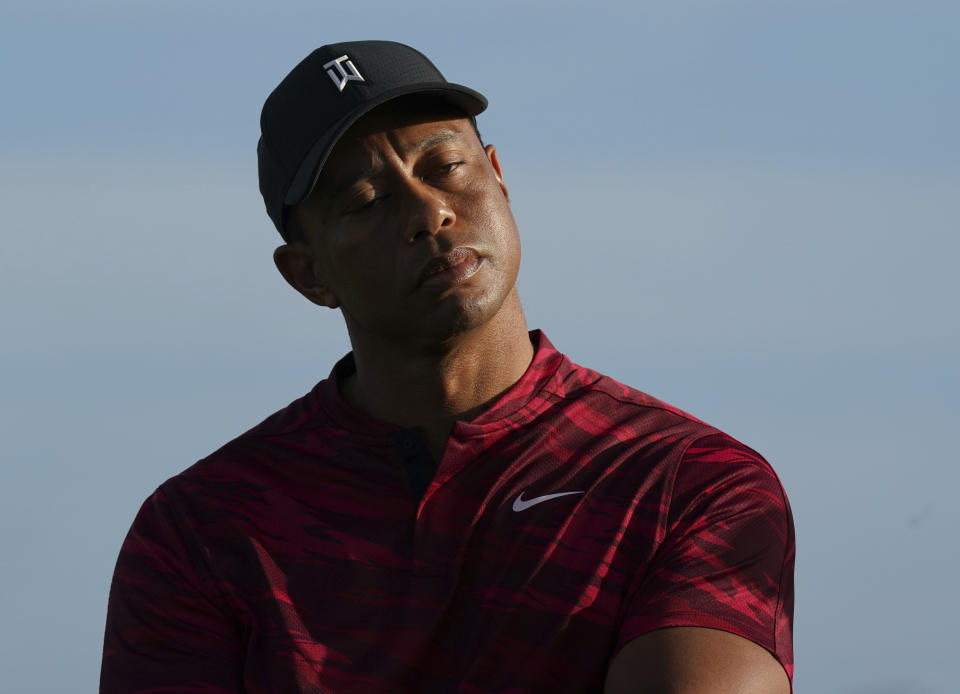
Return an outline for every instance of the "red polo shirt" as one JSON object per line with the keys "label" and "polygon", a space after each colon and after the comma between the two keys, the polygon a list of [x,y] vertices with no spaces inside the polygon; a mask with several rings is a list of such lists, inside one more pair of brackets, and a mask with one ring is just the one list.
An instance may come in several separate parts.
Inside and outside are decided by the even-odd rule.
{"label": "red polo shirt", "polygon": [[470,694],[601,691],[610,661],[624,644],[645,632],[668,626],[706,626],[739,634],[770,650],[792,677],[793,529],[788,502],[772,469],[756,452],[675,408],[569,361],[535,331],[536,357],[524,376],[489,409],[470,422],[456,423],[440,463],[434,463],[418,433],[364,416],[341,401],[336,382],[353,368],[349,355],[311,392],[164,484],[145,502],[122,547],[111,587],[100,692],[292,693],[297,692],[459,692]]}

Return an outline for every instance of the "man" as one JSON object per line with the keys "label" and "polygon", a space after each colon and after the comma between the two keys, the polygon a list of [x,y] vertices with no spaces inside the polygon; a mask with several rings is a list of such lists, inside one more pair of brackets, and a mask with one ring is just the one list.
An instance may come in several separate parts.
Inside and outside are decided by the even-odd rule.
{"label": "man", "polygon": [[473,118],[487,106],[479,92],[447,82],[424,55],[391,42],[352,42],[321,47],[299,64],[267,99],[261,119],[260,182],[268,213],[286,242],[274,252],[277,268],[294,288],[317,305],[341,309],[353,349],[313,391],[166,483],[144,504],[121,551],[109,600],[101,692],[552,692],[781,694],[790,691],[793,533],[788,503],[772,470],[757,453],[691,416],[565,359],[540,332],[528,332],[515,285],[521,249],[497,152],[480,141]]}

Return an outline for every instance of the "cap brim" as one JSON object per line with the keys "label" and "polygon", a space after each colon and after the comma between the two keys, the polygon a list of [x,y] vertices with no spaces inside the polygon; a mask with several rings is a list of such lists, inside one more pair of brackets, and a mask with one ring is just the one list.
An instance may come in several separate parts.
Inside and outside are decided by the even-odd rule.
{"label": "cap brim", "polygon": [[413,84],[382,93],[375,98],[365,102],[346,116],[335,126],[325,132],[323,137],[317,140],[304,157],[284,196],[284,204],[288,206],[296,204],[307,198],[313,190],[325,161],[341,136],[361,117],[375,108],[389,101],[403,96],[414,95],[435,96],[447,101],[463,111],[466,116],[475,116],[487,108],[487,100],[481,93],[464,86],[450,83],[439,85],[434,82],[420,85]]}

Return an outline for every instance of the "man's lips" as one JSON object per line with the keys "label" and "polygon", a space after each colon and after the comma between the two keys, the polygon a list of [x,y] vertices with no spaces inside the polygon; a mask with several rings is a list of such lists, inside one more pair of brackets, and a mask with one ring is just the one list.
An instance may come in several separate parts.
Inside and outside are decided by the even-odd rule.
{"label": "man's lips", "polygon": [[473,249],[466,247],[459,247],[445,254],[435,257],[426,264],[420,273],[417,288],[424,288],[441,289],[459,284],[475,274],[479,269],[482,263],[482,259]]}

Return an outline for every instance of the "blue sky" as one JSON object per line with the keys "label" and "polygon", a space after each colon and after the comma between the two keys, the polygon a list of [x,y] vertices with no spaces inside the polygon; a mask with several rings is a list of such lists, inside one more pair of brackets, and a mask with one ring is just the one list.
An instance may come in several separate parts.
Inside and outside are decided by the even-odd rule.
{"label": "blue sky", "polygon": [[261,101],[292,65],[320,43],[371,37],[401,40],[426,51],[447,76],[486,93],[492,105],[479,124],[486,140],[497,144],[525,245],[519,287],[529,320],[574,359],[689,410],[760,450],[773,462],[791,497],[798,531],[796,646],[798,694],[951,694],[957,595],[958,456],[950,441],[959,417],[960,331],[956,317],[960,172],[959,7],[952,2],[694,1],[619,3],[319,3],[52,1],[11,0],[0,7],[0,184],[5,248],[0,257],[0,435],[5,443],[0,508],[5,571],[1,575],[0,678],[17,693],[94,690],[109,578],[120,543],[139,504],[158,484],[312,387],[348,347],[340,318],[295,296],[273,269],[269,254],[278,241],[257,194],[255,149]]}

